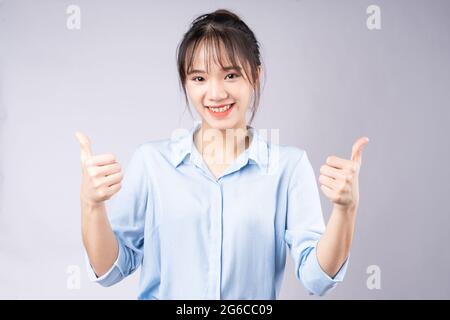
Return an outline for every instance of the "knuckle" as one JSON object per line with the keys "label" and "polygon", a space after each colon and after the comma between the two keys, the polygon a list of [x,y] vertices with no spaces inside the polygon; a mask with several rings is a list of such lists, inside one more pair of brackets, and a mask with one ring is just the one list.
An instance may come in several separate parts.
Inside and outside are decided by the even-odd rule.
{"label": "knuckle", "polygon": [[100,179],[93,179],[92,184],[92,186],[96,189],[100,187],[101,185],[100,181],[98,180]]}
{"label": "knuckle", "polygon": [[97,175],[97,171],[96,169],[92,167],[88,167],[87,170],[88,177],[89,175],[92,178],[96,176]]}

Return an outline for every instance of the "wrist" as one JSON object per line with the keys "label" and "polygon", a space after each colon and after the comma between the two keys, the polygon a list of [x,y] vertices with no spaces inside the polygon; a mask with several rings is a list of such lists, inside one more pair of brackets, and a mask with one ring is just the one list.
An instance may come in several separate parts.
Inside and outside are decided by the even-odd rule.
{"label": "wrist", "polygon": [[80,200],[83,213],[86,212],[90,212],[98,210],[104,208],[104,204],[105,205],[103,201],[101,202],[95,202],[85,199],[82,197]]}
{"label": "wrist", "polygon": [[349,216],[348,215],[354,216],[355,214],[356,216],[357,208],[357,204],[343,205],[337,204],[335,203],[333,207],[333,211],[337,212],[340,214]]}

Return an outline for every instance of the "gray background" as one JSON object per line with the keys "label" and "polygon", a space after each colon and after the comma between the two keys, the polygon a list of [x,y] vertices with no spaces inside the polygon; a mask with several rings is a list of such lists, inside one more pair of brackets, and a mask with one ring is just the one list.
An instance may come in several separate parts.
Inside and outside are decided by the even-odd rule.
{"label": "gray background", "polygon": [[[85,271],[81,247],[79,200],[80,181],[79,146],[73,135],[76,130],[84,131],[92,138],[94,153],[114,152],[125,167],[136,145],[149,140],[169,137],[175,128],[191,126],[192,120],[185,110],[175,67],[175,48],[192,19],[199,14],[222,8],[229,8],[242,16],[260,40],[267,77],[260,110],[254,124],[256,128],[280,128],[280,143],[294,145],[307,150],[316,173],[329,154],[350,157],[352,143],[362,134],[372,139],[363,152],[363,163],[360,179],[361,200],[349,267],[345,281],[324,299],[450,298],[450,271],[448,188],[449,130],[450,36],[450,3],[446,1],[196,1],[0,1],[0,164],[1,168],[0,231],[0,298],[57,298],[66,299],[93,298],[136,299],[138,273],[109,289],[89,282]],[[289,257],[280,299],[312,299],[295,278]],[[382,30],[369,31],[366,26],[366,9],[371,3],[381,7]],[[81,7],[81,30],[68,30],[66,9],[71,3]],[[381,290],[369,290],[366,285],[368,265],[378,265],[381,270]],[[80,290],[68,290],[66,268],[76,264],[81,268]],[[331,203],[321,194],[325,219],[330,215]]]}

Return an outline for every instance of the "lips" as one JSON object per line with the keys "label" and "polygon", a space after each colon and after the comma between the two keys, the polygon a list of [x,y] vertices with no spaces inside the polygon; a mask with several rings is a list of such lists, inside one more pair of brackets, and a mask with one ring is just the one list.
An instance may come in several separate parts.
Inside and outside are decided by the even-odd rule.
{"label": "lips", "polygon": [[213,106],[206,106],[206,107],[211,115],[218,118],[222,118],[228,115],[234,107],[235,103],[230,103],[232,104],[225,104]]}

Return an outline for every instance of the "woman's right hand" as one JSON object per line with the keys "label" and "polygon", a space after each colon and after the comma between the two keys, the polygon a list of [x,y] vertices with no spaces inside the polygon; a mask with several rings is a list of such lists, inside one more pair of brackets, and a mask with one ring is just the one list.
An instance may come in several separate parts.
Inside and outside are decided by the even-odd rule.
{"label": "woman's right hand", "polygon": [[75,135],[80,144],[81,152],[82,182],[80,194],[82,203],[90,205],[98,205],[108,200],[116,193],[120,190],[123,176],[120,164],[116,162],[116,157],[112,154],[92,155],[90,140],[86,135],[80,132],[76,132]]}

